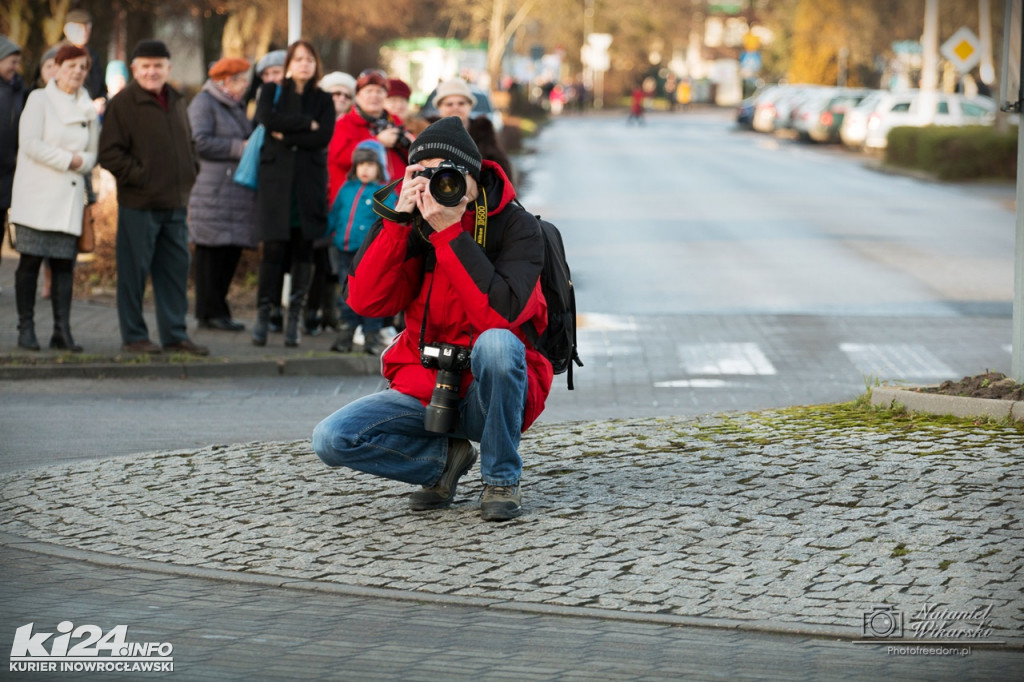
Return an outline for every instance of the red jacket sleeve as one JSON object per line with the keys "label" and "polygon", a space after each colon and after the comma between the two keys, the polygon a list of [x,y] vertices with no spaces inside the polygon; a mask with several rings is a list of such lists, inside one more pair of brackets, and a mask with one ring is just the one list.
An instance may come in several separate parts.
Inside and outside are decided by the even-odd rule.
{"label": "red jacket sleeve", "polygon": [[418,293],[422,280],[423,260],[421,256],[410,257],[408,247],[411,227],[382,219],[376,223],[356,258],[347,280],[347,303],[357,314],[368,317],[384,317],[394,315],[404,310]]}

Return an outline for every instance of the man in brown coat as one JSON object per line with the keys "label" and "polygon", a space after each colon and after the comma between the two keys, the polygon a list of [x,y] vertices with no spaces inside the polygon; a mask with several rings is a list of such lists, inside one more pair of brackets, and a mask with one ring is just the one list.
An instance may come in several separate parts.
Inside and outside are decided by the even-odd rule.
{"label": "man in brown coat", "polygon": [[162,351],[207,355],[209,350],[192,342],[187,335],[187,285],[190,261],[186,217],[190,192],[198,174],[199,164],[183,96],[166,83],[170,70],[170,54],[164,42],[144,39],[133,49],[131,64],[133,81],[109,101],[99,142],[99,161],[116,178],[118,199],[117,262],[117,302],[123,348],[126,352],[161,353],[161,347],[151,342],[142,309],[146,280],[151,277]]}

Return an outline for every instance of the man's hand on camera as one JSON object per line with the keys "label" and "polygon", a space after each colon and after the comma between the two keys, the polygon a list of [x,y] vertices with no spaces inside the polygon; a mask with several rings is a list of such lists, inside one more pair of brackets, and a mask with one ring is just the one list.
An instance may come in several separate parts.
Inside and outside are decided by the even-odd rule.
{"label": "man's hand on camera", "polygon": [[437,202],[431,194],[429,188],[425,186],[418,196],[417,206],[423,218],[435,232],[440,232],[455,224],[459,224],[469,202],[468,198],[464,196],[458,205],[453,207],[445,206]]}
{"label": "man's hand on camera", "polygon": [[406,168],[405,175],[402,184],[400,193],[394,211],[401,213],[412,213],[418,206],[418,197],[421,192],[426,192],[428,187],[428,179],[421,177],[414,177],[414,174],[425,169],[425,167],[419,164],[412,164]]}

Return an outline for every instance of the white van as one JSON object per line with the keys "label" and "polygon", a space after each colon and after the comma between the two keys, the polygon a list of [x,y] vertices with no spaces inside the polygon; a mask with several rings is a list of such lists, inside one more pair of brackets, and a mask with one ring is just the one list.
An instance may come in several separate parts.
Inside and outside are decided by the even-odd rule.
{"label": "white van", "polygon": [[886,92],[876,93],[863,101],[860,105],[846,115],[841,132],[841,137],[844,143],[851,146],[862,146],[868,149],[885,149],[888,133],[893,127],[934,125],[951,126],[976,125],[990,125],[994,122],[997,109],[994,100],[981,96],[971,98],[958,94],[935,93],[935,111],[931,121],[927,121],[922,106],[922,93],[917,90],[899,92]]}

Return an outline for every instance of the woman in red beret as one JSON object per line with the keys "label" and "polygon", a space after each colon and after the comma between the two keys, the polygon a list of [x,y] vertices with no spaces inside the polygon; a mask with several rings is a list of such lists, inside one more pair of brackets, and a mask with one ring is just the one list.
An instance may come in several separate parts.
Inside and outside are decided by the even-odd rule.
{"label": "woman in red beret", "polygon": [[214,63],[208,71],[209,78],[187,109],[200,162],[200,172],[190,195],[188,220],[190,240],[194,245],[195,312],[200,328],[239,332],[245,326],[233,319],[226,298],[243,249],[257,247],[255,195],[252,191],[233,182],[234,173],[253,126],[247,118],[242,101],[250,82],[250,63],[242,58],[225,57]]}

